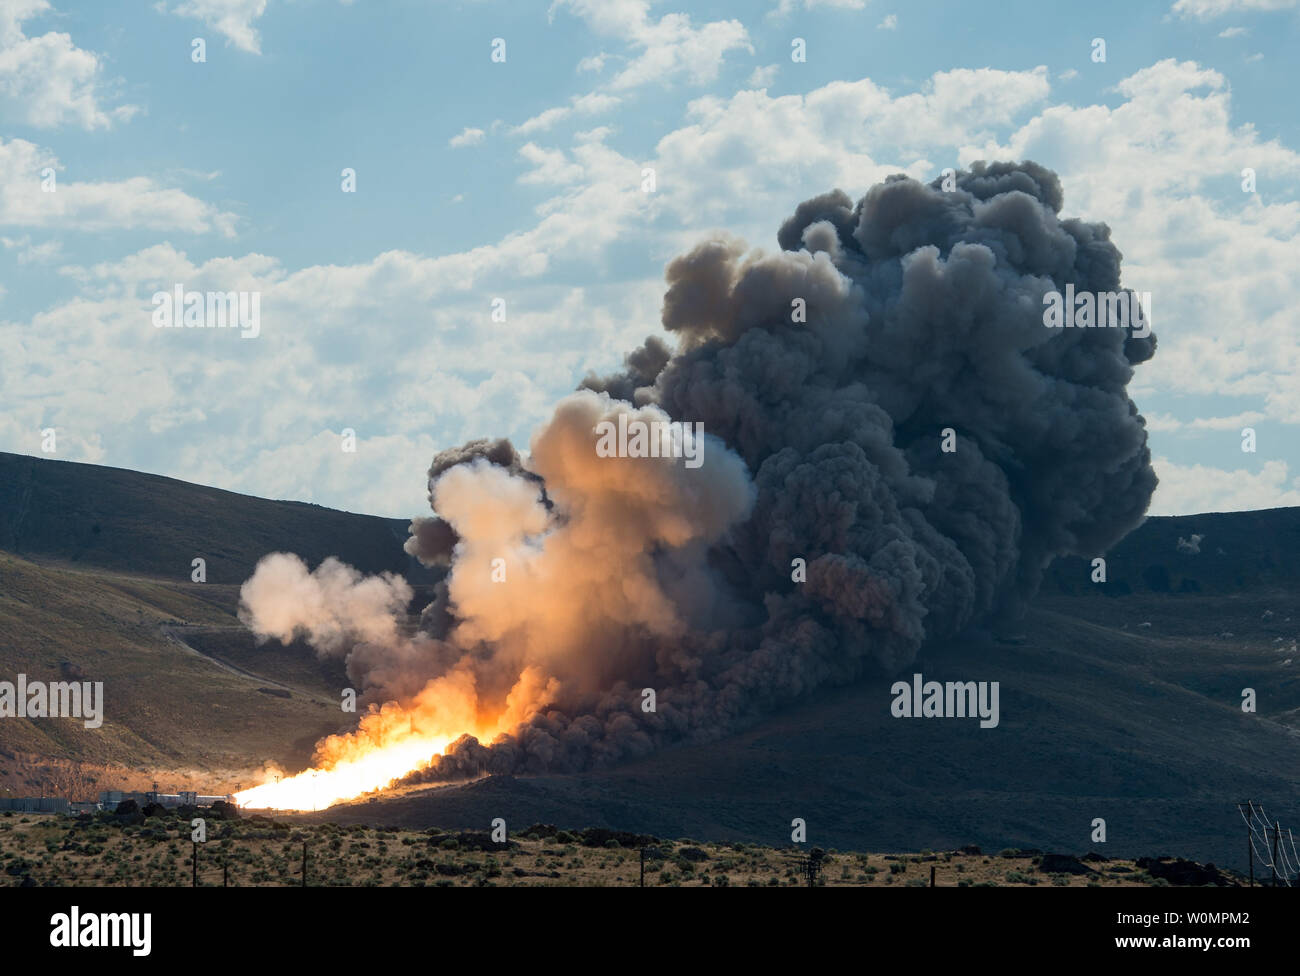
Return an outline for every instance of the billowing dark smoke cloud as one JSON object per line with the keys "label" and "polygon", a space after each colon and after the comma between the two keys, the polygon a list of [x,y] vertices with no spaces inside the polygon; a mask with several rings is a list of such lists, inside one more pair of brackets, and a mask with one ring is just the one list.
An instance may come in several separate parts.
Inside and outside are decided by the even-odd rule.
{"label": "billowing dark smoke cloud", "polygon": [[645,343],[624,357],[624,371],[603,377],[599,377],[589,374],[579,386],[598,392],[606,392],[613,398],[640,405],[654,401],[655,397],[652,385],[672,357],[672,350],[664,340],[655,336],[649,336]]}
{"label": "billowing dark smoke cloud", "polygon": [[[1012,631],[1054,556],[1103,553],[1141,521],[1155,486],[1143,420],[1125,391],[1135,366],[1153,355],[1156,340],[1121,328],[1048,329],[1042,324],[1045,292],[1120,292],[1120,257],[1106,226],[1058,216],[1064,196],[1055,173],[1027,162],[973,166],[951,191],[898,176],[874,187],[856,204],[840,190],[807,201],[779,228],[777,253],[755,253],[733,237],[711,239],[669,264],[662,320],[677,349],[652,336],[612,377],[588,377],[521,458],[506,441],[475,443],[437,457],[429,477],[437,518],[416,520],[408,552],[451,567],[423,638],[458,649],[457,667],[475,675],[479,706],[500,703],[508,690],[519,725],[490,743],[464,738],[412,779],[440,780],[493,772],[565,771],[644,753],[665,741],[719,735],[817,688],[907,667],[923,643],[979,626]],[[704,426],[712,445],[695,473],[671,462],[595,457],[593,423],[632,409]],[[508,552],[521,584],[495,590],[486,583],[487,559]],[[511,680],[525,671],[538,697],[528,703]],[[645,686],[657,691],[657,712],[640,708]],[[945,427],[956,431],[956,452],[940,450]],[[802,300],[807,321],[791,316]]]}

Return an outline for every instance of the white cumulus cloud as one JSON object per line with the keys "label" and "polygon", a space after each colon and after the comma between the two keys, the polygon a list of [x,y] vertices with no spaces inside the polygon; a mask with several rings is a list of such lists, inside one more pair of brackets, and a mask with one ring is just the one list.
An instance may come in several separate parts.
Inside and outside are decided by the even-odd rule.
{"label": "white cumulus cloud", "polygon": [[26,21],[54,12],[48,0],[5,0],[0,5],[0,116],[9,122],[19,122],[44,129],[69,124],[86,129],[104,129],[116,122],[129,120],[139,110],[130,104],[107,108],[101,59],[96,53],[77,47],[69,34],[52,31],[29,37],[23,28]]}

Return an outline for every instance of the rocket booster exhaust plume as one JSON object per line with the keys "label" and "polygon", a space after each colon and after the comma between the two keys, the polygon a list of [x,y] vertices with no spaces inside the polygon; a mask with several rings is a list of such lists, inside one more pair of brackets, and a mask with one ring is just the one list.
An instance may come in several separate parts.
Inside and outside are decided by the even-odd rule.
{"label": "rocket booster exhaust plume", "polygon": [[[1062,190],[1054,172],[1028,162],[976,164],[948,190],[896,176],[874,187],[856,204],[840,190],[805,201],[779,229],[777,253],[754,252],[736,238],[719,235],[669,264],[662,322],[676,346],[653,335],[610,377],[589,376],[533,437],[526,460],[506,441],[478,441],[438,454],[428,473],[433,516],[414,520],[406,551],[447,573],[413,635],[397,622],[411,591],[397,578],[364,579],[333,560],[310,573],[294,556],[269,555],[242,589],[243,619],[261,638],[304,636],[323,654],[342,654],[371,707],[354,733],[322,741],[316,762],[331,802],[391,783],[441,781],[499,772],[570,771],[645,753],[662,742],[718,736],[821,686],[904,669],[925,640],[949,638],[975,626],[1013,627],[1053,557],[1104,552],[1142,520],[1155,486],[1143,419],[1125,392],[1134,367],[1154,354],[1155,335],[1129,327],[1046,328],[1043,310],[1049,292],[1120,292],[1120,256],[1105,225],[1060,218]],[[702,424],[702,463],[693,468],[674,456],[604,456],[596,448],[602,423]],[[240,801],[302,804],[301,776]],[[643,689],[655,689],[655,710],[643,708]]]}

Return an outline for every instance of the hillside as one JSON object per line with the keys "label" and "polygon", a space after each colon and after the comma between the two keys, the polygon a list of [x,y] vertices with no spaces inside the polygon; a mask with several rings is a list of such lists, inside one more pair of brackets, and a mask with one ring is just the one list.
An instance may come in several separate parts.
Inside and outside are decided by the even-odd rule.
{"label": "hillside", "polygon": [[[102,788],[144,788],[159,778],[171,789],[232,787],[265,759],[296,766],[308,761],[318,737],[347,727],[337,701],[347,682],[339,662],[321,662],[307,646],[258,645],[236,619],[238,588],[264,554],[279,550],[297,551],[314,565],[331,553],[368,572],[393,571],[419,582],[430,577],[402,551],[407,522],[346,513],[297,502],[271,501],[115,468],[0,453],[0,676],[53,680],[75,677],[105,682],[104,727],[91,731],[76,722],[0,722],[0,790],[19,796],[46,793],[89,795]],[[207,583],[191,583],[191,561],[198,555],[206,560]]]}
{"label": "hillside", "polygon": [[[1300,509],[1152,519],[1107,555],[1108,583],[1095,586],[1083,559],[1058,562],[1024,625],[1024,643],[999,643],[977,635],[926,650],[915,669],[931,679],[999,681],[1002,723],[988,730],[971,721],[894,719],[888,680],[871,681],[821,694],[722,741],[681,745],[620,767],[578,776],[496,777],[461,786],[420,790],[292,819],[481,828],[497,815],[514,824],[597,826],[708,840],[787,844],[792,817],[807,819],[810,842],[842,849],[896,850],[1025,847],[1136,856],[1168,853],[1242,868],[1245,848],[1233,801],[1257,798],[1286,824],[1300,818],[1300,598]],[[87,675],[106,683],[105,727],[92,734],[73,722],[0,722],[0,787],[18,795],[141,786],[157,777],[166,789],[226,790],[248,779],[264,760],[301,768],[319,736],[348,726],[336,702],[346,679],[336,662],[320,662],[306,646],[256,645],[234,618],[238,584],[266,550],[297,550],[313,563],[330,553],[369,570],[404,568],[404,523],[221,492],[129,472],[1,454],[0,675]],[[208,583],[189,582],[188,562],[212,538]],[[1089,841],[1093,818],[1106,819],[1107,845]],[[1241,712],[1242,688],[1257,693],[1258,714]]]}
{"label": "hillside", "polygon": [[402,550],[408,522],[341,512],[306,503],[267,500],[134,471],[0,452],[0,550],[34,559],[60,562],[129,574],[189,581],[194,557],[205,558],[209,584],[239,584],[248,578],[261,555],[274,551],[294,551],[314,565],[329,555],[336,555],[365,572],[422,573]]}
{"label": "hillside", "polygon": [[[104,682],[104,723],[93,731],[74,720],[8,720],[0,723],[0,787],[20,796],[59,791],[78,781],[75,768],[59,764],[46,774],[30,756],[88,764],[82,792],[119,785],[120,773],[108,769],[101,783],[94,767],[130,766],[146,771],[145,781],[171,770],[192,770],[204,789],[214,775],[227,780],[235,769],[248,769],[250,756],[289,762],[306,762],[318,737],[341,727],[337,690],[346,684],[340,667],[325,671],[307,647],[276,648],[260,655],[256,675],[241,674],[189,648],[187,620],[197,635],[229,635],[229,642],[252,649],[254,642],[234,618],[238,587],[162,580],[38,564],[0,552],[0,673],[7,681],[20,672],[35,680],[88,680]],[[186,788],[191,779],[184,776],[175,788]]]}
{"label": "hillside", "polygon": [[1300,576],[1300,508],[1283,508],[1266,510],[1173,517],[1152,517],[1103,556],[1107,559],[1107,581],[1103,586],[1091,583],[1089,560],[1075,557],[1057,560],[1047,572],[1044,589],[1068,594],[1122,596],[1132,592],[1171,593],[1229,593],[1256,587],[1292,587]]}

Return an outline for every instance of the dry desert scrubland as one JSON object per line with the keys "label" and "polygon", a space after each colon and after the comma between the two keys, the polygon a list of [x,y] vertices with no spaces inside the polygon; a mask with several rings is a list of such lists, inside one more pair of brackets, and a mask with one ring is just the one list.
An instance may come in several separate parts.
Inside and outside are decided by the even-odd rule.
{"label": "dry desert scrubland", "polygon": [[[197,882],[193,856],[198,856],[197,883],[202,886],[294,886],[303,884],[304,851],[308,886],[640,886],[643,848],[645,886],[782,887],[807,886],[806,862],[816,848],[782,849],[747,843],[701,843],[688,839],[670,840],[598,828],[573,831],[537,824],[498,844],[487,831],[412,830],[355,825],[289,824],[265,817],[214,818],[209,811],[137,811],[76,817],[6,812],[0,815],[0,883],[9,886],[189,886]],[[1240,884],[1238,875],[1176,859],[1108,859],[1094,852],[1081,857],[1032,851],[983,852],[969,846],[959,851],[885,854],[831,850],[819,852],[818,887],[913,887],[934,886],[1092,887]],[[196,845],[192,840],[194,816],[203,816],[206,841]]]}

